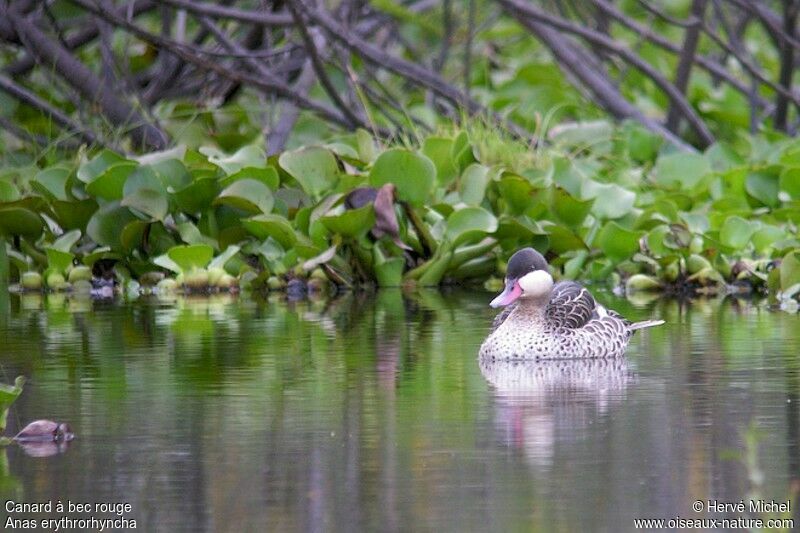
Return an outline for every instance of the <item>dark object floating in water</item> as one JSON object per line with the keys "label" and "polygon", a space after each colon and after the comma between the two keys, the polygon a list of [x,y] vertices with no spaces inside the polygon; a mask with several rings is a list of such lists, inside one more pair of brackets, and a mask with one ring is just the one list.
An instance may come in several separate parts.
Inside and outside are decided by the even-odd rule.
{"label": "dark object floating in water", "polygon": [[37,442],[41,443],[48,442],[65,442],[70,441],[75,437],[67,423],[59,423],[48,420],[37,420],[30,423],[12,439],[20,443],[26,443]]}

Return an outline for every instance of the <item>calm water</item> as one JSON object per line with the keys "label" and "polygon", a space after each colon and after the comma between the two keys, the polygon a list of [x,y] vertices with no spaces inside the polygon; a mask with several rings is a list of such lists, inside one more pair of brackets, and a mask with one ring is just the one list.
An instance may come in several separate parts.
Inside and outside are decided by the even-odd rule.
{"label": "calm water", "polygon": [[335,301],[288,304],[278,299],[263,302],[226,298],[100,303],[9,296],[0,303],[0,380],[9,383],[20,373],[30,379],[9,416],[8,435],[35,418],[70,422],[78,437],[66,452],[49,457],[31,457],[16,445],[0,452],[0,497],[20,502],[129,502],[139,529],[169,531],[326,530],[632,531],[634,518],[708,517],[691,509],[694,500],[791,499],[796,520],[800,486],[800,318],[745,301],[708,301],[685,305],[674,301],[632,302],[601,294],[599,298],[632,319],[663,317],[668,325],[635,335],[624,362],[530,367],[515,365],[480,368],[475,355],[492,319],[488,293],[402,293],[387,291],[375,296],[346,296]]}

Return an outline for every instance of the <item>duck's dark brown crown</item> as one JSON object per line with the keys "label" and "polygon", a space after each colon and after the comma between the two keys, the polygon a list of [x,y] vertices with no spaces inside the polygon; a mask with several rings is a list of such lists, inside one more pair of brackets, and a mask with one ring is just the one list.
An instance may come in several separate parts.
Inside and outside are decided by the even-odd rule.
{"label": "duck's dark brown crown", "polygon": [[507,267],[507,272],[506,277],[510,279],[517,279],[532,271],[539,270],[548,270],[548,264],[542,255],[532,248],[528,247],[520,250],[514,253],[509,260]]}

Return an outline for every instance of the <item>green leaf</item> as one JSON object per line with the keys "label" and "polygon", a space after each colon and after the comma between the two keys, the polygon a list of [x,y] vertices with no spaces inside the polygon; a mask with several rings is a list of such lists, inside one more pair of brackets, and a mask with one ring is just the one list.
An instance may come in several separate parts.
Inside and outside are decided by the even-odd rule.
{"label": "green leaf", "polygon": [[216,268],[224,268],[226,263],[234,256],[240,251],[240,247],[236,245],[229,245],[225,251],[216,257],[209,263],[208,267],[209,269]]}
{"label": "green leaf", "polygon": [[285,249],[291,248],[297,240],[295,232],[291,225],[284,217],[273,214],[263,214],[242,220],[242,224],[246,230],[261,240],[271,237]]}
{"label": "green leaf", "polygon": [[620,262],[633,256],[639,249],[639,240],[640,234],[622,227],[614,221],[609,221],[601,230],[597,238],[598,245],[607,257],[616,262]]}
{"label": "green leaf", "polygon": [[66,273],[66,270],[73,264],[74,254],[56,249],[51,247],[45,249],[48,263],[48,267],[55,270],[60,273]]}
{"label": "green leaf", "polygon": [[652,176],[659,185],[666,187],[673,187],[678,186],[685,189],[690,189],[700,182],[701,179],[712,171],[708,158],[702,155],[682,152],[659,156],[657,160],[652,172]]}
{"label": "green leaf", "polygon": [[488,167],[478,164],[472,164],[465,169],[461,178],[460,190],[461,194],[461,200],[468,205],[479,205],[484,199],[487,186],[491,180]]}
{"label": "green leaf", "polygon": [[474,154],[473,148],[470,142],[467,132],[461,131],[453,141],[452,148],[452,159],[456,166],[459,172],[461,172],[470,165],[476,162],[477,160]]}
{"label": "green leaf", "polygon": [[278,159],[280,166],[296,180],[308,195],[317,198],[334,187],[338,180],[339,168],[335,157],[329,150],[319,147],[306,147],[297,150],[283,152]]}
{"label": "green leaf", "polygon": [[790,167],[784,168],[780,175],[779,182],[779,187],[781,191],[785,191],[793,200],[800,200],[800,166],[795,167]]}
{"label": "green leaf", "polygon": [[183,272],[190,272],[193,270],[206,267],[212,259],[214,251],[211,246],[204,244],[194,244],[192,245],[180,245],[172,247],[168,250],[167,255]]}
{"label": "green leaf", "polygon": [[421,152],[432,161],[436,169],[436,175],[438,183],[443,186],[454,180],[458,176],[459,171],[453,158],[453,140],[449,138],[432,136],[425,139],[422,145]]}
{"label": "green leaf", "polygon": [[66,186],[70,173],[69,169],[61,167],[50,167],[37,173],[31,183],[32,187],[41,194],[59,200],[64,201],[68,200],[66,192]]}
{"label": "green leaf", "polygon": [[593,199],[594,203],[591,207],[591,212],[597,217],[601,219],[618,219],[630,213],[633,208],[636,198],[636,194],[632,191],[626,189],[615,184],[604,184],[587,181],[584,187],[583,196],[584,200]]}
{"label": "green leaf", "polygon": [[85,229],[91,217],[98,210],[98,205],[96,201],[90,198],[78,201],[65,201],[55,200],[51,202],[51,207],[55,215],[56,220],[63,229]]}
{"label": "green leaf", "polygon": [[223,204],[255,214],[260,213],[270,213],[274,204],[274,198],[272,192],[269,187],[262,182],[248,178],[235,181],[220,193],[213,203],[215,205]]}
{"label": "green leaf", "polygon": [[550,199],[551,203],[551,208],[557,219],[571,227],[577,227],[581,225],[592,208],[594,201],[592,200],[581,201],[573,197],[566,191],[555,186],[551,191]]}
{"label": "green leaf", "polygon": [[209,208],[216,197],[219,190],[218,179],[211,177],[203,177],[197,179],[189,185],[179,190],[175,191],[174,196],[175,202],[180,210],[186,213],[196,214]]}
{"label": "green leaf", "polygon": [[167,159],[142,166],[149,166],[155,173],[164,186],[173,190],[177,190],[189,185],[192,181],[192,177],[182,162],[176,159]]}
{"label": "green leaf", "polygon": [[356,237],[364,234],[374,226],[375,222],[375,214],[373,204],[367,204],[359,208],[347,210],[338,215],[332,215],[320,217],[320,222],[332,233],[350,237]]}
{"label": "green leaf", "polygon": [[108,167],[98,176],[86,185],[86,190],[90,195],[108,200],[122,200],[124,193],[124,186],[128,176],[132,174],[137,167],[136,162],[126,161],[122,161]]}
{"label": "green leaf", "polygon": [[746,179],[745,186],[747,193],[767,206],[774,207],[778,206],[779,179],[778,175],[768,171],[749,172]]}
{"label": "green leaf", "polygon": [[145,188],[135,190],[132,194],[125,196],[121,203],[122,206],[131,207],[149,216],[154,220],[163,220],[168,212],[168,201],[166,195],[158,191]]}
{"label": "green leaf", "polygon": [[725,221],[721,227],[719,237],[722,244],[739,251],[747,245],[756,229],[750,222],[738,216],[729,216]]}
{"label": "green leaf", "polygon": [[396,287],[402,285],[402,278],[405,265],[405,259],[401,257],[393,257],[375,265],[375,272],[378,284],[381,287]]}
{"label": "green leaf", "polygon": [[529,182],[520,176],[512,174],[505,174],[497,184],[497,188],[500,195],[506,203],[511,213],[515,215],[519,215],[525,212],[530,206],[533,200],[533,187]]}
{"label": "green leaf", "polygon": [[81,230],[75,229],[65,233],[58,238],[51,246],[51,248],[64,252],[69,252],[74,244],[80,239],[81,235]]}
{"label": "green leaf", "polygon": [[377,158],[370,172],[370,185],[379,187],[387,183],[392,183],[396,186],[398,199],[420,207],[430,198],[436,179],[436,168],[429,158],[411,151],[403,149],[392,149],[384,152]]}
{"label": "green leaf", "polygon": [[752,241],[756,251],[760,253],[766,253],[773,245],[787,236],[785,231],[779,227],[771,225],[764,225],[752,235]]}
{"label": "green leaf", "polygon": [[93,181],[107,170],[110,166],[124,162],[135,165],[136,163],[127,160],[117,153],[104,149],[94,158],[80,166],[77,172],[77,178],[87,184]]}
{"label": "green leaf", "polygon": [[785,291],[796,284],[800,283],[800,251],[796,250],[789,253],[782,259],[780,267],[780,277],[781,289]]}
{"label": "green leaf", "polygon": [[20,194],[18,190],[14,184],[4,180],[0,180],[0,202],[12,202],[17,200],[20,198]]}
{"label": "green leaf", "polygon": [[266,164],[266,156],[261,147],[254,145],[249,145],[241,148],[232,155],[228,155],[216,148],[202,147],[198,150],[208,157],[208,161],[219,167],[228,175],[234,174],[247,167],[264,167]]}
{"label": "green leaf", "polygon": [[445,232],[445,238],[455,247],[468,241],[479,239],[490,233],[494,233],[498,228],[498,222],[495,216],[484,209],[479,207],[468,207],[455,211],[447,218],[447,228]]}
{"label": "green leaf", "polygon": [[279,176],[277,170],[271,166],[264,168],[247,167],[235,173],[220,180],[221,187],[227,187],[236,181],[246,179],[251,179],[261,182],[273,191],[277,189],[279,185]]}
{"label": "green leaf", "polygon": [[43,222],[40,216],[34,212],[22,207],[0,207],[0,235],[10,236],[13,235],[19,235],[34,239],[38,237],[42,233],[43,227]]}
{"label": "green leaf", "polygon": [[138,220],[131,212],[128,208],[121,206],[119,202],[111,202],[98,209],[92,216],[87,225],[86,230],[86,234],[97,243],[100,245],[108,246],[114,250],[120,250],[122,246],[120,238],[124,228],[128,223],[134,220]]}

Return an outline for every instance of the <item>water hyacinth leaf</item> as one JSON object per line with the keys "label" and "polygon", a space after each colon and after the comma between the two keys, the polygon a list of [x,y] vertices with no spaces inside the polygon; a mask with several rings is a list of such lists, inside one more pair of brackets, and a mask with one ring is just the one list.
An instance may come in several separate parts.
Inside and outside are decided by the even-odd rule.
{"label": "water hyacinth leaf", "polygon": [[416,206],[421,206],[428,200],[432,192],[436,179],[436,169],[431,160],[427,157],[405,149],[392,149],[384,152],[377,158],[370,172],[369,181],[372,186],[379,187],[388,183],[393,183],[396,188],[398,198]]}
{"label": "water hyacinth leaf", "polygon": [[162,184],[171,190],[177,190],[189,185],[192,181],[192,177],[184,164],[180,161],[176,159],[167,159],[151,163],[151,165],[140,160],[143,168],[151,168]]}
{"label": "water hyacinth leaf", "polygon": [[136,162],[127,161],[123,161],[112,165],[107,168],[98,176],[86,185],[86,190],[90,195],[108,200],[122,200],[124,193],[124,186],[128,176],[132,174],[137,167]]}
{"label": "water hyacinth leaf", "polygon": [[295,232],[290,223],[284,218],[278,215],[270,214],[263,214],[242,220],[242,224],[246,230],[259,239],[264,240],[270,237],[273,239],[285,249],[291,248],[297,240]]}
{"label": "water hyacinth leaf", "polygon": [[752,241],[756,251],[760,253],[765,253],[776,243],[787,237],[786,233],[782,228],[772,225],[764,225],[752,234]]}
{"label": "water hyacinth leaf", "polygon": [[558,220],[572,227],[576,227],[581,225],[590,211],[594,202],[593,200],[588,200],[582,201],[573,197],[565,190],[554,186],[551,190],[550,199],[551,209]]}
{"label": "water hyacinth leaf", "polygon": [[663,142],[662,137],[648,130],[636,123],[629,121],[624,125],[624,144],[631,159],[640,162],[652,161],[656,156]]}
{"label": "water hyacinth leaf", "polygon": [[68,268],[73,265],[74,254],[66,251],[62,251],[51,247],[45,249],[49,269],[50,268],[59,273],[65,273]]}
{"label": "water hyacinth leaf", "polygon": [[283,152],[278,159],[280,166],[299,183],[305,192],[310,196],[317,198],[335,186],[338,180],[339,170],[338,164],[331,151],[321,147],[307,147],[296,150]]}
{"label": "water hyacinth leaf", "polygon": [[183,271],[181,267],[166,254],[164,254],[153,258],[152,262],[156,265],[177,274],[181,274]]}
{"label": "water hyacinth leaf", "polygon": [[371,134],[360,127],[355,133],[358,154],[359,158],[362,162],[369,163],[375,160],[376,154],[376,149],[375,142]]}
{"label": "water hyacinth leaf", "polygon": [[378,284],[381,287],[396,287],[401,285],[405,263],[404,259],[400,257],[392,257],[394,258],[389,258],[382,262],[375,264],[375,272]]}
{"label": "water hyacinth leaf", "polygon": [[445,185],[453,181],[458,176],[459,172],[452,155],[453,149],[453,140],[449,138],[432,136],[425,139],[422,145],[421,152],[432,161],[436,169],[437,182],[441,185]]}
{"label": "water hyacinth leaf", "polygon": [[228,175],[234,174],[246,167],[262,167],[266,165],[266,155],[260,146],[252,145],[248,145],[241,148],[231,155],[228,155],[218,149],[209,147],[201,147],[198,151],[208,157],[208,161],[219,167]]}
{"label": "water hyacinth leaf", "polygon": [[800,251],[795,250],[783,257],[780,267],[780,281],[781,289],[784,291],[800,282]]}
{"label": "water hyacinth leaf", "polygon": [[742,249],[747,245],[756,229],[750,222],[738,216],[728,216],[722,226],[719,235],[720,242],[725,246],[738,250]]}
{"label": "water hyacinth leaf", "polygon": [[54,166],[40,171],[35,176],[31,182],[31,186],[39,193],[57,200],[63,201],[67,201],[66,187],[71,171],[66,168]]}
{"label": "water hyacinth leaf", "polygon": [[461,178],[460,186],[461,200],[468,205],[478,205],[484,200],[486,189],[491,179],[488,167],[477,163],[470,165],[465,169]]}
{"label": "water hyacinth leaf", "polygon": [[792,200],[800,200],[800,166],[786,167],[782,171],[779,178],[779,189],[787,193]]}
{"label": "water hyacinth leaf", "polygon": [[96,201],[90,198],[78,201],[68,201],[52,200],[51,207],[56,220],[61,227],[66,230],[77,229],[84,229],[92,216],[98,209],[98,205]]}
{"label": "water hyacinth leaf", "polygon": [[647,245],[650,251],[654,256],[659,257],[671,254],[672,250],[667,246],[665,244],[665,240],[670,231],[670,227],[667,225],[659,225],[648,232],[646,239]]}
{"label": "water hyacinth leaf", "polygon": [[190,184],[183,188],[174,192],[173,196],[176,204],[180,210],[186,213],[198,213],[208,208],[216,197],[219,190],[218,179],[211,177],[203,177],[194,181]]}
{"label": "water hyacinth leaf", "polygon": [[477,161],[473,148],[469,140],[468,134],[464,131],[461,131],[453,141],[451,151],[451,157],[459,173]]}
{"label": "water hyacinth leaf", "polygon": [[520,176],[512,174],[505,174],[497,184],[498,191],[508,207],[511,214],[518,215],[522,214],[530,207],[533,197],[533,187],[529,182]]}
{"label": "water hyacinth leaf", "polygon": [[217,205],[223,204],[255,214],[258,213],[268,213],[272,210],[274,203],[274,197],[269,187],[262,182],[249,178],[236,180],[221,192],[212,204]]}
{"label": "water hyacinth leaf", "polygon": [[195,244],[191,245],[180,245],[170,248],[166,255],[185,272],[190,272],[195,269],[204,268],[209,264],[213,257],[213,247],[203,244]]}
{"label": "water hyacinth leaf", "polygon": [[607,152],[610,147],[610,142],[613,128],[610,122],[606,120],[599,120],[595,121],[575,122],[561,124],[550,129],[548,135],[555,145],[571,148],[576,148],[591,149],[596,153]]}
{"label": "water hyacinth leaf", "polygon": [[746,177],[745,187],[748,194],[762,203],[771,207],[776,207],[779,202],[778,198],[779,188],[779,176],[772,172],[766,171],[750,172]]}
{"label": "water hyacinth leaf", "polygon": [[206,244],[215,248],[217,247],[217,243],[215,239],[202,234],[195,224],[188,221],[177,224],[177,229],[182,241],[187,244]]}
{"label": "water hyacinth leaf", "polygon": [[549,169],[553,183],[561,187],[571,194],[576,197],[580,197],[584,178],[576,169],[571,160],[565,157],[554,157],[551,168]]}
{"label": "water hyacinth leaf", "polygon": [[[334,245],[320,253],[318,253],[304,262],[302,266],[303,270],[309,272],[313,270],[317,267],[330,261],[335,257],[338,246]],[[298,252],[299,256],[303,257],[302,253]],[[315,252],[316,254],[316,247]]]}
{"label": "water hyacinth leaf", "polygon": [[225,250],[225,251],[216,257],[209,263],[208,267],[209,269],[216,268],[224,268],[227,263],[240,251],[240,247],[236,245],[229,245]]}
{"label": "water hyacinth leaf", "polygon": [[593,198],[594,202],[591,207],[591,212],[597,217],[601,219],[618,219],[630,213],[633,208],[636,197],[634,192],[614,184],[605,184],[587,180],[582,197],[586,200]]}
{"label": "water hyacinth leaf", "polygon": [[373,204],[367,204],[360,208],[347,210],[340,214],[334,215],[322,216],[319,220],[330,232],[349,237],[355,237],[363,235],[371,229],[375,223],[375,212]]}
{"label": "water hyacinth leaf", "polygon": [[709,159],[702,155],[682,152],[659,156],[657,160],[651,175],[658,184],[665,187],[678,187],[686,189],[690,189],[699,183],[701,179],[712,171]]}
{"label": "water hyacinth leaf", "polygon": [[639,249],[639,233],[627,229],[622,227],[614,221],[609,221],[601,230],[597,238],[597,242],[602,251],[611,259],[616,262],[620,262],[633,256]]}
{"label": "water hyacinth leaf", "polygon": [[137,249],[142,244],[145,231],[150,224],[146,221],[137,219],[132,221],[125,225],[120,236],[120,242],[122,249],[129,253],[130,253]]}
{"label": "water hyacinth leaf", "polygon": [[482,238],[488,234],[494,233],[498,228],[498,221],[494,215],[482,208],[478,207],[468,207],[455,211],[447,218],[447,228],[445,234],[445,238],[455,247],[465,242]]}
{"label": "water hyacinth leaf", "polygon": [[127,162],[135,166],[135,162],[129,161],[120,155],[112,151],[104,149],[99,154],[89,161],[83,164],[78,168],[77,175],[78,179],[87,184],[93,181],[113,165],[123,162]]}
{"label": "water hyacinth leaf", "polygon": [[5,431],[8,411],[10,407],[19,396],[21,393],[26,380],[23,376],[18,376],[13,386],[4,383],[0,383],[0,431]]}
{"label": "water hyacinth leaf", "polygon": [[93,214],[86,227],[86,234],[97,243],[102,246],[108,246],[114,250],[119,250],[121,247],[120,237],[125,226],[133,220],[138,220],[131,212],[128,208],[121,206],[119,202],[110,202],[99,209]]}
{"label": "water hyacinth leaf", "polygon": [[135,190],[132,194],[126,195],[121,202],[122,206],[133,208],[155,220],[163,220],[168,212],[168,202],[166,194],[152,189],[142,188]]}
{"label": "water hyacinth leaf", "polygon": [[10,236],[18,235],[36,239],[42,232],[44,223],[40,216],[28,209],[20,207],[0,207],[0,235]]}
{"label": "water hyacinth leaf", "polygon": [[265,168],[246,167],[235,173],[220,180],[220,186],[224,188],[239,180],[246,179],[251,179],[261,182],[272,190],[276,190],[279,185],[279,176],[277,170],[270,165]]}
{"label": "water hyacinth leaf", "polygon": [[81,235],[81,231],[76,229],[65,233],[55,240],[51,246],[53,249],[65,252],[69,252],[74,244],[80,239]]}

